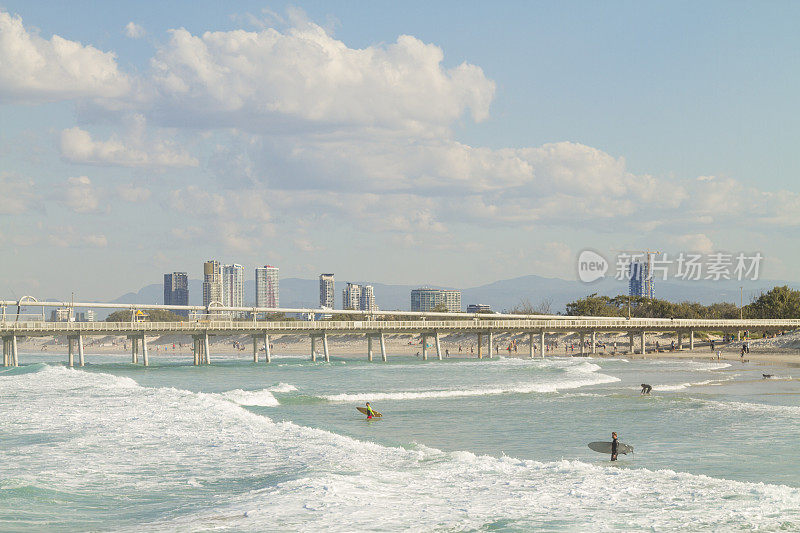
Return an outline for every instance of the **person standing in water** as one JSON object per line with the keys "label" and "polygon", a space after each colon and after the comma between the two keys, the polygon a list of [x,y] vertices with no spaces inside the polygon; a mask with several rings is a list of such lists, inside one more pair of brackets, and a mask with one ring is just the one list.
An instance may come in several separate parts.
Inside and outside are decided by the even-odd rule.
{"label": "person standing in water", "polygon": [[369,402],[366,402],[367,418],[368,419],[372,419],[375,414],[371,407]]}
{"label": "person standing in water", "polygon": [[611,457],[611,461],[615,461],[617,460],[618,448],[618,441],[617,434],[616,432],[612,432],[612,436]]}

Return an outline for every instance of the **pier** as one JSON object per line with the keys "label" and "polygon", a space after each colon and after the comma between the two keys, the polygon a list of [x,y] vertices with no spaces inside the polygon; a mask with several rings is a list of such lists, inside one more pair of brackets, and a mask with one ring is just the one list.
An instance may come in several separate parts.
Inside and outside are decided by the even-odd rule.
{"label": "pier", "polygon": [[[477,339],[477,358],[482,360],[484,339],[489,359],[493,357],[494,336],[500,334],[527,334],[529,341],[529,357],[545,355],[546,334],[578,334],[580,339],[578,355],[596,354],[598,333],[624,333],[628,335],[630,353],[634,353],[638,343],[640,353],[647,353],[647,333],[674,333],[678,336],[677,349],[684,349],[683,339],[688,337],[688,350],[695,350],[695,332],[718,332],[737,335],[744,330],[771,333],[800,328],[800,319],[674,319],[495,314],[485,314],[391,311],[334,311],[338,315],[345,315],[349,320],[312,320],[270,321],[221,317],[225,313],[249,313],[253,317],[266,313],[288,313],[331,314],[329,309],[246,308],[113,304],[91,302],[0,301],[0,336],[3,340],[3,366],[19,365],[18,342],[25,337],[63,337],[67,339],[67,365],[85,365],[84,340],[92,336],[122,336],[130,340],[131,364],[150,365],[147,338],[170,334],[186,335],[193,339],[193,365],[211,365],[210,338],[248,335],[253,339],[253,362],[261,361],[259,345],[264,343],[264,362],[271,362],[270,336],[297,335],[311,337],[310,359],[330,361],[329,335],[364,335],[366,359],[373,361],[374,344],[377,340],[382,363],[387,361],[385,334],[419,335],[422,339],[422,360],[428,360],[428,342],[432,340],[437,361],[442,359],[441,338],[443,334],[475,334]],[[132,317],[130,322],[53,322],[44,320],[46,307],[129,309]],[[135,321],[136,311],[155,308],[204,312],[196,318],[172,322]],[[42,315],[23,315],[18,312],[25,306],[42,308]],[[8,306],[17,306],[17,313],[6,313]],[[589,335],[588,352],[584,341]]]}

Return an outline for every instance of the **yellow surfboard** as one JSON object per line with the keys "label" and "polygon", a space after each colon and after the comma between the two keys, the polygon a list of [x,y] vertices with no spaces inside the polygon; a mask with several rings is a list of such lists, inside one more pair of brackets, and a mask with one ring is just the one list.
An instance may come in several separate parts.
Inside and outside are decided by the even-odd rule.
{"label": "yellow surfboard", "polygon": [[[369,413],[365,407],[359,407],[361,406],[355,408],[362,413],[366,415],[370,414]],[[382,417],[381,413],[378,412],[373,410],[373,413],[375,417]]]}

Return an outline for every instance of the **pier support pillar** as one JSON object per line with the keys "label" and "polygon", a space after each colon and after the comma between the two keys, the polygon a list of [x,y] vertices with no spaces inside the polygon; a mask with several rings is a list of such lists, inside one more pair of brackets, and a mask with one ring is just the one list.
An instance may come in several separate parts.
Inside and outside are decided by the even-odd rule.
{"label": "pier support pillar", "polygon": [[689,349],[690,351],[694,351],[694,331],[692,330],[690,330],[689,335]]}
{"label": "pier support pillar", "polygon": [[422,349],[422,360],[425,361],[427,360],[427,335],[423,334],[421,335]]}
{"label": "pier support pillar", "polygon": [[17,336],[12,334],[11,339],[11,359],[12,359],[11,363],[13,367],[17,367],[19,363],[18,362],[18,357]]}
{"label": "pier support pillar", "polygon": [[681,351],[683,347],[683,333],[678,331],[677,336],[677,347],[678,351]]}
{"label": "pier support pillar", "polygon": [[79,364],[80,367],[84,367],[85,363],[84,358],[84,351],[83,336],[78,334],[77,339],[77,345]]}
{"label": "pier support pillar", "polygon": [[540,333],[540,341],[541,357],[544,358],[545,356],[545,332],[543,331],[541,332]]}
{"label": "pier support pillar", "polygon": [[641,331],[641,351],[642,355],[646,354],[646,336],[645,331]]}
{"label": "pier support pillar", "polygon": [[264,333],[265,353],[265,362],[270,364],[271,360],[271,356],[270,337],[268,333]]}
{"label": "pier support pillar", "polygon": [[372,362],[373,360],[373,338],[371,334],[367,334],[367,357],[368,361]]}
{"label": "pier support pillar", "polygon": [[210,362],[210,345],[209,336],[207,332],[203,336],[203,349],[204,363],[208,365]]}
{"label": "pier support pillar", "polygon": [[580,334],[580,355],[582,356],[585,354],[584,351],[585,335],[582,331]]}
{"label": "pier support pillar", "polygon": [[253,360],[254,364],[259,362],[258,349],[258,344],[259,336],[257,335],[253,335],[252,340],[253,338]]}
{"label": "pier support pillar", "polygon": [[591,334],[591,352],[593,355],[597,353],[596,350],[596,331],[592,331]]}
{"label": "pier support pillar", "polygon": [[534,358],[535,352],[534,337],[534,333],[529,333],[529,358]]}
{"label": "pier support pillar", "polygon": [[477,337],[477,353],[478,359],[482,359],[482,334],[478,332]]}
{"label": "pier support pillar", "polygon": [[379,340],[381,353],[381,357],[383,362],[387,362],[387,357],[386,352],[385,341],[383,332],[381,332],[380,335]]}
{"label": "pier support pillar", "polygon": [[143,334],[141,340],[142,344],[143,366],[148,367],[149,365],[149,358],[148,349],[146,341],[146,338]]}
{"label": "pier support pillar", "polygon": [[5,367],[9,366],[9,340],[7,337],[3,337],[3,366]]}
{"label": "pier support pillar", "polygon": [[312,335],[311,336],[311,361],[314,362],[316,361],[316,336]]}
{"label": "pier support pillar", "polygon": [[68,351],[68,365],[71,369],[74,365],[74,357],[73,350],[72,337],[67,337]]}
{"label": "pier support pillar", "polygon": [[435,344],[437,356],[437,359],[441,361],[442,359],[442,354],[441,350],[440,339],[438,330],[434,332]]}
{"label": "pier support pillar", "polygon": [[193,362],[194,366],[199,366],[200,362],[199,343],[198,337],[195,335],[193,338]]}
{"label": "pier support pillar", "polygon": [[493,357],[493,333],[494,332],[490,331],[487,334],[487,346],[489,354],[489,358],[492,359]]}
{"label": "pier support pillar", "polygon": [[629,354],[632,355],[635,353],[634,346],[634,334],[633,332],[629,332]]}
{"label": "pier support pillar", "polygon": [[323,331],[322,338],[324,357],[325,362],[329,362],[330,360],[328,345],[327,333]]}

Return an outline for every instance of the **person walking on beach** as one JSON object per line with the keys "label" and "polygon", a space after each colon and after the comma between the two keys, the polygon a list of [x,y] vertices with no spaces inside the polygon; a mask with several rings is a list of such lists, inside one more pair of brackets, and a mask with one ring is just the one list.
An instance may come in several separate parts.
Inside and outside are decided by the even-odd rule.
{"label": "person walking on beach", "polygon": [[612,432],[612,436],[611,457],[611,461],[615,461],[617,460],[618,448],[618,441],[617,434],[616,432]]}

